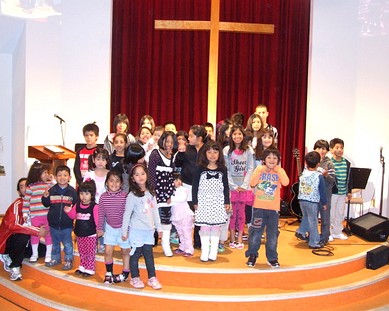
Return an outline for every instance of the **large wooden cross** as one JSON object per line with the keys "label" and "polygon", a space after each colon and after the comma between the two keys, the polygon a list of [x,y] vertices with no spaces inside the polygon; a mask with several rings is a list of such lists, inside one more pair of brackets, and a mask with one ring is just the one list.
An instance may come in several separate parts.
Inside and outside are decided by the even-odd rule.
{"label": "large wooden cross", "polygon": [[208,83],[208,104],[207,121],[216,124],[217,112],[217,96],[218,74],[219,35],[219,31],[246,33],[269,34],[274,34],[274,24],[268,24],[241,23],[229,22],[220,22],[220,0],[211,0],[211,20],[209,21],[161,20],[155,20],[155,29],[180,30],[210,30],[209,68]]}

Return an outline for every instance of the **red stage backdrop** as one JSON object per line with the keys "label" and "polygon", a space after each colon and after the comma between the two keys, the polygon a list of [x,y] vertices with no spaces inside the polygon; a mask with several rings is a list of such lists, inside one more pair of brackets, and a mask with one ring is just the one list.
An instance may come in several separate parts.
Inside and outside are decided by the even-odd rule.
{"label": "red stage backdrop", "polygon": [[[188,130],[192,124],[201,124],[207,120],[208,73],[209,51],[209,31],[155,30],[154,20],[210,20],[211,0],[113,0],[112,68],[111,113],[112,118],[121,111],[129,116],[131,124],[131,133],[136,134],[141,115],[151,114],[159,126],[168,120],[173,120],[179,129]],[[279,134],[279,146],[282,156],[282,164],[292,181],[297,181],[297,171],[291,150],[296,146],[302,154],[304,149],[308,66],[310,15],[310,0],[220,0],[220,21],[270,24],[274,24],[274,34],[257,34],[220,32],[217,107],[217,121],[229,117],[236,112],[242,112],[247,119],[253,112],[256,105],[262,103],[267,105],[270,112],[269,123],[277,127]],[[290,198],[289,193],[285,190],[285,199]]]}

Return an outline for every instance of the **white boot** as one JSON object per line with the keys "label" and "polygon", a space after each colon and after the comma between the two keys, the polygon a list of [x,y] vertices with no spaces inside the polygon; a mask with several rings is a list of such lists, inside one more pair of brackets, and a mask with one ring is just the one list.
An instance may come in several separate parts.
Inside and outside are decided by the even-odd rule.
{"label": "white boot", "polygon": [[208,236],[200,236],[201,244],[201,253],[200,260],[204,262],[208,261],[209,257],[210,249],[210,236],[206,235]]}
{"label": "white boot", "polygon": [[38,245],[40,244],[31,244],[32,252],[32,256],[31,256],[29,261],[32,263],[33,263],[37,262],[38,258]]}
{"label": "white boot", "polygon": [[51,245],[46,245],[45,263],[47,263],[51,261],[52,243]]}
{"label": "white boot", "polygon": [[219,240],[219,236],[211,236],[210,239],[210,245],[209,256],[209,260],[214,261],[217,259],[218,249]]}
{"label": "white boot", "polygon": [[163,252],[166,257],[170,257],[173,256],[173,253],[170,246],[170,237],[171,225],[162,225],[162,233],[163,231],[161,242]]}

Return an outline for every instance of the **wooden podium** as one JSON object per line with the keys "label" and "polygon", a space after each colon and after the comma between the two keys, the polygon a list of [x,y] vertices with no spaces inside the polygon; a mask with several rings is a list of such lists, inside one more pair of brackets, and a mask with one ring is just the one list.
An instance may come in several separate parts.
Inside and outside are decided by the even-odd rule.
{"label": "wooden podium", "polygon": [[52,173],[55,173],[56,166],[62,165],[66,165],[68,159],[76,157],[76,153],[73,151],[63,146],[55,145],[48,145],[44,146],[28,146],[28,158],[34,158],[40,161],[40,162],[50,164]]}

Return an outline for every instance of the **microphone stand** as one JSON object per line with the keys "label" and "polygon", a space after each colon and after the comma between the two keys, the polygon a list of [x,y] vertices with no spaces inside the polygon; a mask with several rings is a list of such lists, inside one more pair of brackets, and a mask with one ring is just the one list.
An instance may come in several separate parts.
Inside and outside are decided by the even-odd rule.
{"label": "microphone stand", "polygon": [[64,134],[62,122],[63,123],[65,122],[62,120],[60,120],[61,133],[62,139],[62,143],[64,147],[65,145],[65,143]]}
{"label": "microphone stand", "polygon": [[381,151],[380,162],[382,166],[382,178],[381,187],[380,202],[380,206],[379,215],[382,216],[383,208],[383,196],[384,184],[385,166],[385,161],[384,157]]}

